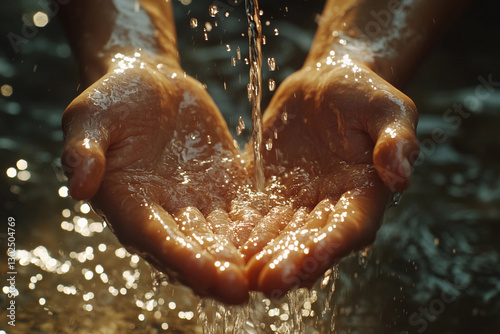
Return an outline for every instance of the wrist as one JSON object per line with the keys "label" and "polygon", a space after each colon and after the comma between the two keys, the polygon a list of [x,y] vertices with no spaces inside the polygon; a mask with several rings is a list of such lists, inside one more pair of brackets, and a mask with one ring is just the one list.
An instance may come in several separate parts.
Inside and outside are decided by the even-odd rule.
{"label": "wrist", "polygon": [[405,84],[428,48],[460,13],[470,0],[444,0],[440,1],[424,0],[327,0],[311,50],[306,65],[323,60],[333,51],[338,54],[348,54],[351,59],[365,65],[394,86],[399,87]]}
{"label": "wrist", "polygon": [[404,66],[400,66],[400,59],[408,59],[394,49],[365,37],[355,30],[341,31],[334,30],[327,40],[322,40],[313,45],[304,65],[304,67],[315,66],[318,64],[328,64],[347,57],[356,64],[369,69],[390,83],[396,86],[402,82],[409,73],[405,72],[412,67],[407,62]]}
{"label": "wrist", "polygon": [[62,17],[79,63],[83,81],[86,85],[91,84],[115,67],[116,55],[120,54],[132,58],[138,52],[150,62],[163,63],[169,66],[180,68],[172,10],[170,2],[150,0],[141,0],[134,3],[127,0],[88,0],[84,1],[72,2],[62,10]]}
{"label": "wrist", "polygon": [[169,55],[161,54],[140,48],[126,47],[122,48],[114,48],[105,52],[101,52],[88,57],[80,56],[80,67],[81,77],[84,85],[89,86],[105,75],[112,72],[119,73],[125,70],[134,68],[147,70],[150,69],[161,69],[176,72],[182,71],[178,58]]}

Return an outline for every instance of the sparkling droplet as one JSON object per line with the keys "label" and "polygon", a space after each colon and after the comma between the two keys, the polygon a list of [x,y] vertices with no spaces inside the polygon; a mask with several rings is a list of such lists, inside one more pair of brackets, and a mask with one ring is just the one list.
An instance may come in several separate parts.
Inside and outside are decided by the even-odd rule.
{"label": "sparkling droplet", "polygon": [[242,130],[245,129],[245,124],[243,119],[240,115],[239,120],[239,125]]}
{"label": "sparkling droplet", "polygon": [[218,11],[218,9],[216,5],[212,5],[210,6],[209,7],[209,13],[211,17],[215,17],[217,15]]}
{"label": "sparkling droplet", "polygon": [[371,250],[371,246],[367,246],[367,247],[359,251],[358,252],[358,263],[361,268],[366,268],[368,262],[368,258]]}
{"label": "sparkling droplet", "polygon": [[395,207],[399,205],[402,197],[403,196],[403,192],[397,192],[399,193],[395,193],[392,195],[391,204],[390,202],[389,207]]}
{"label": "sparkling droplet", "polygon": [[273,145],[272,138],[269,138],[266,142],[266,144],[265,145],[267,150],[270,151],[272,149]]}
{"label": "sparkling droplet", "polygon": [[282,120],[284,124],[287,124],[288,118],[288,113],[285,111],[284,111],[281,116]]}
{"label": "sparkling droplet", "polygon": [[265,45],[266,45],[266,36],[264,35],[262,35],[262,44]]}
{"label": "sparkling droplet", "polygon": [[198,26],[198,22],[196,18],[191,18],[190,23],[191,28],[196,28]]}
{"label": "sparkling droplet", "polygon": [[279,32],[277,28],[275,28],[274,31],[274,33],[276,36],[279,35]]}
{"label": "sparkling droplet", "polygon": [[267,62],[268,62],[269,71],[275,71],[276,67],[276,64],[275,59],[273,56],[272,58],[268,58]]}
{"label": "sparkling droplet", "polygon": [[234,56],[232,56],[231,59],[231,66],[236,66],[236,60]]}
{"label": "sparkling droplet", "polygon": [[239,124],[236,128],[236,132],[238,136],[241,135],[242,131],[245,129],[245,125],[244,121],[240,115],[239,120]]}
{"label": "sparkling droplet", "polygon": [[269,79],[268,83],[269,91],[274,91],[276,87],[276,85],[275,80],[271,79]]}
{"label": "sparkling droplet", "polygon": [[211,136],[209,135],[207,135],[207,143],[210,144],[212,143]]}
{"label": "sparkling droplet", "polygon": [[237,47],[236,51],[237,59],[240,60],[241,60],[241,51],[239,47]]}
{"label": "sparkling droplet", "polygon": [[249,101],[251,101],[252,95],[252,88],[250,83],[248,83],[247,86],[247,92]]}
{"label": "sparkling droplet", "polygon": [[226,51],[229,51],[227,52],[231,51],[231,48],[229,44],[226,44]]}

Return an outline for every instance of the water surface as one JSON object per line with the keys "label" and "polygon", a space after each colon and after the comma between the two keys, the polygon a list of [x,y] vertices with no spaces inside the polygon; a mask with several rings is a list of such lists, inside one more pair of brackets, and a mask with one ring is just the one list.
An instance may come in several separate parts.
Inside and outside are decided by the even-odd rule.
{"label": "water surface", "polygon": [[[494,14],[499,12],[497,1],[477,3],[424,62],[407,88],[407,92],[415,101],[420,111],[419,135],[424,153],[415,173],[412,185],[397,208],[390,209],[364,268],[360,268],[356,254],[342,260],[337,271],[333,271],[322,294],[317,297],[302,289],[291,297],[301,311],[300,327],[288,303],[266,301],[257,295],[247,314],[241,309],[224,307],[209,300],[200,301],[187,288],[158,283],[147,264],[126,252],[98,217],[89,212],[87,204],[66,198],[59,160],[62,143],[60,117],[63,109],[79,92],[76,66],[59,23],[54,18],[15,52],[7,39],[3,37],[0,58],[0,85],[9,84],[13,95],[1,97],[0,148],[1,220],[13,215],[18,223],[16,232],[18,257],[16,329],[4,327],[5,309],[0,309],[0,328],[10,333],[156,333],[200,333],[204,330],[243,329],[250,333],[293,332],[291,328],[308,333],[496,333],[500,332],[500,167],[500,141],[498,136],[500,87],[494,87],[488,96],[478,99],[475,91],[481,83],[480,77],[500,82],[499,59],[500,26]],[[184,68],[207,86],[235,134],[241,115],[246,127],[237,138],[240,143],[247,141],[251,130],[250,109],[247,99],[248,67],[245,63],[248,53],[247,25],[243,2],[231,11],[229,17],[211,16],[207,7],[174,3]],[[273,78],[277,84],[300,66],[307,53],[315,27],[314,19],[323,4],[304,0],[263,4],[264,63],[270,58],[275,58],[276,70],[263,69],[264,83]],[[17,2],[1,2],[0,9],[6,18],[0,21],[3,34],[22,31],[22,15],[30,17],[41,8],[37,1],[24,0]],[[467,104],[467,116],[451,121],[443,116],[457,104]],[[442,143],[432,139],[437,128],[448,135]],[[273,93],[263,88],[263,107]],[[7,304],[6,294],[0,293],[1,306]],[[2,230],[1,248],[4,255],[5,239]],[[191,18],[197,18],[197,27],[191,28]],[[2,255],[0,265],[6,269],[6,259]],[[319,315],[326,310],[324,319]]]}

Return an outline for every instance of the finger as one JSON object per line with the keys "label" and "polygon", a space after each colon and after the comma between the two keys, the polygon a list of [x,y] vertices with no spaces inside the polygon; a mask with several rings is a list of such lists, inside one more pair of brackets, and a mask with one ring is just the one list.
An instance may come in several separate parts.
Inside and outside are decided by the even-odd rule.
{"label": "finger", "polygon": [[373,158],[374,165],[382,179],[392,192],[399,192],[404,190],[409,186],[412,169],[412,164],[418,156],[419,152],[419,147],[415,132],[418,119],[417,111],[413,102],[402,93],[396,95],[386,92],[383,98],[376,99],[375,106],[380,112],[375,121],[371,122],[367,125],[368,132],[375,143]]}
{"label": "finger", "polygon": [[292,208],[285,206],[279,206],[271,209],[269,213],[264,217],[252,231],[247,241],[240,247],[240,251],[246,261],[258,252],[273,239],[277,237],[282,230],[287,226],[291,219],[293,214]]}
{"label": "finger", "polygon": [[207,215],[206,220],[210,228],[214,234],[219,235],[223,237],[228,240],[230,240],[231,230],[231,221],[228,213],[221,209],[215,209]]}
{"label": "finger", "polygon": [[276,253],[269,265],[263,268],[258,280],[258,288],[269,296],[278,297],[295,287],[311,285],[317,279],[340,258],[347,255],[351,252],[373,242],[376,232],[379,228],[389,195],[388,190],[381,181],[375,181],[373,185],[369,187],[360,188],[345,193],[335,205],[334,209],[329,215],[327,224],[317,232],[313,232],[303,246],[284,250],[280,253]]}
{"label": "finger", "polygon": [[188,207],[180,210],[175,214],[173,216],[177,223],[181,232],[187,237],[200,245],[202,249],[203,249],[210,253],[219,264],[228,261],[242,267],[244,262],[236,247],[227,240],[218,235],[214,234],[202,213],[196,207]]}
{"label": "finger", "polygon": [[231,209],[229,215],[232,222],[230,228],[228,237],[235,246],[239,248],[242,245],[247,241],[253,229],[263,217],[261,213],[256,209],[251,207],[243,202],[233,201],[231,204]]}
{"label": "finger", "polygon": [[156,267],[163,272],[185,284],[199,294],[212,297],[224,302],[234,304],[242,303],[248,299],[248,285],[246,277],[240,267],[232,263],[217,261],[209,251],[202,248],[199,243],[183,234],[179,228],[177,221],[160,206],[154,203],[149,203],[144,199],[135,194],[128,193],[124,191],[122,196],[116,196],[120,193],[118,188],[113,187],[113,191],[106,191],[109,189],[105,183],[93,202],[97,204],[98,208],[105,208],[105,216],[121,243],[145,258]]}
{"label": "finger", "polygon": [[258,289],[258,278],[261,271],[269,262],[272,258],[275,251],[279,251],[284,247],[293,244],[293,236],[305,223],[310,211],[309,209],[302,207],[296,211],[290,221],[277,238],[249,260],[247,266],[247,273],[251,289]]}
{"label": "finger", "polygon": [[[249,276],[250,287],[262,291],[261,281],[263,273],[267,272],[269,268],[274,269],[277,265],[281,264],[280,271],[282,281],[287,285],[298,287],[302,280],[296,278],[292,271],[290,272],[291,267],[283,267],[283,261],[296,265],[299,261],[299,258],[310,240],[318,236],[321,229],[327,224],[329,215],[334,208],[334,203],[331,198],[326,198],[316,205],[316,207],[306,216],[304,210],[294,217],[296,229],[290,229],[281,235],[263,252],[254,257],[253,263],[249,263],[247,271]],[[272,298],[279,298],[288,290],[278,289],[275,288],[267,294]]]}
{"label": "finger", "polygon": [[94,196],[98,189],[102,181],[105,171],[106,162],[105,153],[109,144],[108,139],[108,135],[104,128],[90,112],[85,105],[81,105],[78,98],[64,111],[62,123],[65,141],[62,157],[62,163],[65,173],[69,179],[68,186],[70,195],[77,200],[87,200]]}

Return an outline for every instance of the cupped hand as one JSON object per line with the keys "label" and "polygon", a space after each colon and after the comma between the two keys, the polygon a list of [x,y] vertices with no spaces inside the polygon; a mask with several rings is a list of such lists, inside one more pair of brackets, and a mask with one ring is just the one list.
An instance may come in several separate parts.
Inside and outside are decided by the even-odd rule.
{"label": "cupped hand", "polygon": [[279,297],[292,288],[310,285],[340,258],[373,242],[392,193],[403,191],[409,184],[412,160],[418,152],[418,144],[415,137],[417,118],[416,108],[411,100],[368,68],[345,57],[328,57],[325,62],[301,69],[285,80],[276,93],[264,115],[264,155],[267,189],[278,202],[289,203],[287,214],[282,214],[279,219],[269,219],[257,227],[266,240],[245,245],[253,250],[248,256],[254,255],[247,264],[250,286],[272,297]]}
{"label": "cupped hand", "polygon": [[114,60],[115,66],[74,100],[66,110],[63,117],[65,144],[62,161],[69,179],[69,192],[73,198],[81,200],[91,199],[92,207],[106,219],[121,243],[132,252],[140,254],[159,269],[189,286],[198,293],[230,303],[240,303],[248,299],[248,283],[244,270],[244,262],[236,246],[222,234],[213,232],[246,220],[238,216],[238,210],[232,202],[236,190],[245,181],[238,151],[219,111],[200,83],[186,75],[177,67],[169,68],[136,55],[128,57],[118,54]]}

